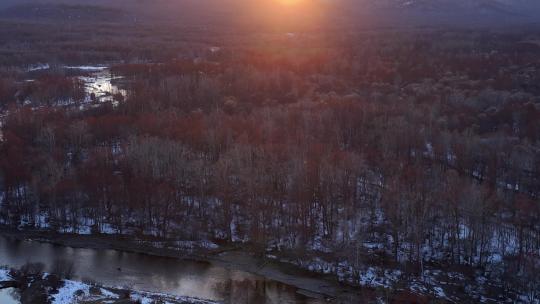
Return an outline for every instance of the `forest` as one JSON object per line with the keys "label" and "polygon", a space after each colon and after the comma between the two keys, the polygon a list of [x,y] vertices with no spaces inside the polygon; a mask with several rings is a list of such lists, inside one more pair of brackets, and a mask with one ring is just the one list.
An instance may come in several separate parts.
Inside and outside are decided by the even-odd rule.
{"label": "forest", "polygon": [[[329,274],[345,284],[376,289],[378,294],[405,290],[443,302],[538,303],[540,292],[540,30],[514,30],[410,29],[406,30],[232,33],[224,30],[203,36],[196,27],[176,36],[166,27],[156,27],[149,38],[145,25],[129,29],[120,23],[96,29],[83,21],[68,32],[55,31],[59,25],[26,23],[15,28],[11,20],[3,20],[0,29],[0,223],[8,228],[48,230],[63,233],[122,234],[145,240],[210,241],[222,247],[233,244],[265,258],[291,263],[314,272]],[[107,66],[106,72],[122,90],[104,102],[86,91],[83,78],[68,66],[90,64]]]}

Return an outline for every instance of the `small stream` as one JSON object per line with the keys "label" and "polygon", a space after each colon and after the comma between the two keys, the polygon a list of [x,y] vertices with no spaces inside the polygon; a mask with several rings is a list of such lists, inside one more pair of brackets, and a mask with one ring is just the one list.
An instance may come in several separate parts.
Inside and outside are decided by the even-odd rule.
{"label": "small stream", "polygon": [[[42,262],[46,267],[46,271],[50,271],[55,263],[73,263],[75,267],[74,280],[87,280],[111,287],[128,287],[132,289],[219,301],[226,303],[258,303],[263,304],[278,303],[282,304],[291,303],[324,303],[320,300],[312,299],[298,293],[297,288],[239,270],[229,269],[217,266],[210,263],[159,257],[111,250],[105,250],[74,248],[33,241],[20,241],[0,236],[0,264],[12,267],[18,267],[28,262]],[[17,294],[8,289],[0,291],[0,304],[19,303],[12,297]]]}

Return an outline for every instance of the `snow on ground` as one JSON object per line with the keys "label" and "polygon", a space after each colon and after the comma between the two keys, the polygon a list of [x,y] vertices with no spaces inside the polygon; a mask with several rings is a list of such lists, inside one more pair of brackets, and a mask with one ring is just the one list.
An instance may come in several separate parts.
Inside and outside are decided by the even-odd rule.
{"label": "snow on ground", "polygon": [[131,297],[132,300],[138,302],[142,304],[150,304],[152,303],[152,299],[141,295],[139,294],[132,294]]}
{"label": "snow on ground", "polygon": [[46,70],[50,68],[50,65],[48,64],[43,64],[39,63],[41,64],[32,65],[27,68],[28,73],[29,72],[41,70]]}
{"label": "snow on ground", "polygon": [[166,242],[156,241],[151,242],[143,241],[137,241],[141,244],[149,245],[156,248],[163,248],[175,250],[179,250],[193,252],[200,249],[216,249],[220,246],[210,241],[200,241],[180,240],[177,241],[170,241]]}
{"label": "snow on ground", "polygon": [[133,291],[130,296],[131,300],[138,301],[143,304],[150,304],[155,303],[157,299],[161,300],[165,303],[200,304],[214,304],[217,302],[212,301],[180,296],[173,296],[165,294],[157,293],[153,293],[138,291]]}
{"label": "snow on ground", "polygon": [[0,268],[0,281],[6,281],[11,280],[11,276],[9,274],[9,270],[6,268]]}
{"label": "snow on ground", "polygon": [[[52,295],[52,304],[67,304],[76,303],[80,301],[107,301],[119,299],[122,292],[123,291],[112,288],[94,287],[88,284],[76,281],[69,280],[65,280],[64,286],[60,288],[57,294]],[[138,301],[143,304],[159,303],[182,304],[190,303],[195,304],[212,304],[217,302],[181,296],[175,296],[159,293],[153,293],[141,291],[129,291],[129,297],[134,301]],[[92,291],[91,293],[91,288],[97,288],[98,292]]]}
{"label": "snow on ground", "polygon": [[119,296],[119,295],[108,290],[104,288],[100,288],[100,290],[101,294],[109,298],[118,298]]}
{"label": "snow on ground", "polygon": [[82,225],[82,226],[74,228],[70,226],[67,226],[59,230],[61,231],[58,232],[63,233],[70,233],[84,235],[90,235],[91,233],[91,228],[88,226]]}
{"label": "snow on ground", "polygon": [[104,70],[108,68],[107,66],[64,66],[64,68],[68,69],[72,69],[86,71],[100,71]]}
{"label": "snow on ground", "polygon": [[531,299],[538,298],[535,292],[530,295],[523,294],[515,296],[501,292],[500,294],[491,294],[492,298],[487,297],[495,290],[501,290],[499,285],[488,280],[482,271],[475,274],[475,280],[465,277],[463,273],[445,271],[428,267],[421,274],[415,277],[406,276],[403,270],[376,266],[370,266],[362,264],[355,266],[347,261],[335,262],[329,262],[318,257],[291,259],[284,259],[272,254],[266,254],[267,258],[279,260],[284,263],[290,263],[311,271],[326,274],[330,273],[335,274],[341,282],[373,288],[380,288],[398,290],[408,290],[419,295],[429,295],[435,298],[454,303],[461,303],[464,299],[458,290],[465,284],[465,292],[470,298],[483,303],[511,302],[516,298],[525,298],[530,299],[518,303],[533,303],[540,304],[540,302]]}
{"label": "snow on ground", "polygon": [[89,294],[90,285],[80,282],[68,280],[64,280],[64,285],[58,291],[58,293],[52,296],[52,304],[71,304],[80,297],[84,296]]}
{"label": "snow on ground", "polygon": [[101,233],[104,234],[117,234],[118,232],[118,230],[112,227],[114,226],[110,225],[112,224],[104,223],[101,228]]}
{"label": "snow on ground", "polygon": [[436,286],[436,287],[433,288],[436,296],[439,298],[446,298],[446,295],[444,291],[441,287]]}
{"label": "snow on ground", "polygon": [[386,288],[390,288],[398,282],[402,274],[401,270],[384,269],[376,267],[369,267],[364,271],[360,272],[358,280],[362,286],[381,287]]}

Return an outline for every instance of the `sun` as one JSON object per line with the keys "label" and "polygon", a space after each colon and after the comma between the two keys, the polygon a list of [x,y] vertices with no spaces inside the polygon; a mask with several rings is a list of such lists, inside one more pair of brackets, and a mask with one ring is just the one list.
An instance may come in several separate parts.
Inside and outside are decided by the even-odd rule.
{"label": "sun", "polygon": [[300,4],[306,0],[274,0],[276,1],[280,4],[286,6],[295,6]]}

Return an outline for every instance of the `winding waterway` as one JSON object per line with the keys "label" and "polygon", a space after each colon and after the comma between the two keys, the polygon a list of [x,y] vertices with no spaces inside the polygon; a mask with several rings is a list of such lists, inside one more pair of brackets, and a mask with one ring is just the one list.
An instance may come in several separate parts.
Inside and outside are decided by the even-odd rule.
{"label": "winding waterway", "polygon": [[[51,269],[56,262],[73,263],[75,267],[74,280],[88,280],[108,286],[121,287],[128,287],[133,289],[171,294],[181,296],[187,296],[229,303],[322,303],[321,300],[311,299],[298,293],[297,288],[239,270],[229,269],[208,263],[122,252],[113,250],[74,248],[33,241],[20,241],[0,236],[0,264],[17,267],[29,262],[42,262],[46,267],[46,271]],[[12,297],[9,291],[0,292],[0,303],[18,303],[7,301]]]}

